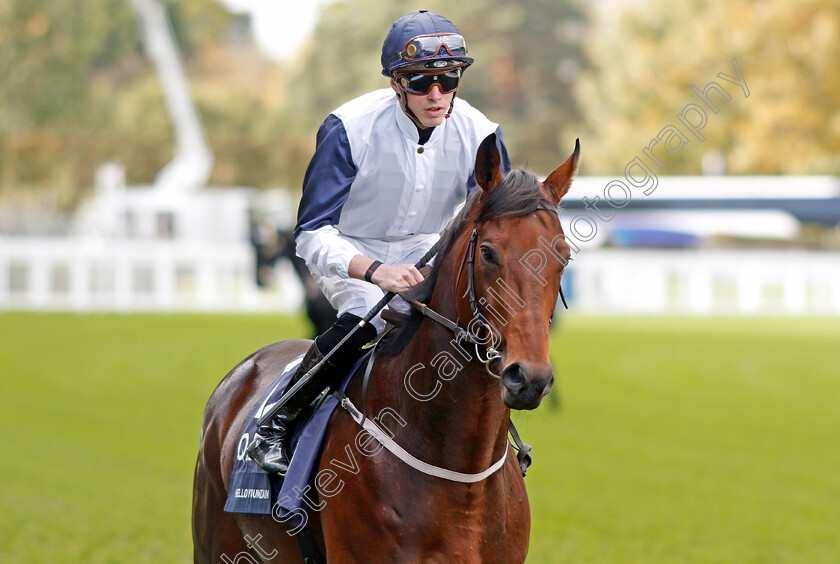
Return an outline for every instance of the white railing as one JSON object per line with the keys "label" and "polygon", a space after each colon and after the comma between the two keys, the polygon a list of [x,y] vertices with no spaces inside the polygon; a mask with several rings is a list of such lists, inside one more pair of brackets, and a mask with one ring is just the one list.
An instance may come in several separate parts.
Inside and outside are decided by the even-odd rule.
{"label": "white railing", "polygon": [[[260,290],[255,285],[253,251],[247,242],[221,243],[122,240],[0,237],[0,310],[151,311],[213,311],[280,312],[295,311],[302,303],[302,288],[289,267],[281,265],[275,289]],[[840,316],[840,252],[768,250],[583,250],[574,258],[564,282],[573,312],[598,314],[779,315]]]}
{"label": "white railing", "polygon": [[796,250],[704,250],[583,250],[569,267],[576,311],[589,313],[709,315],[793,315],[840,316],[840,253]]}
{"label": "white railing", "polygon": [[259,290],[255,283],[253,251],[247,242],[215,242],[116,240],[89,238],[40,238],[0,237],[0,310],[155,311],[229,311],[284,312],[296,310],[302,304],[302,289],[289,268],[280,267],[277,287],[272,290]]}

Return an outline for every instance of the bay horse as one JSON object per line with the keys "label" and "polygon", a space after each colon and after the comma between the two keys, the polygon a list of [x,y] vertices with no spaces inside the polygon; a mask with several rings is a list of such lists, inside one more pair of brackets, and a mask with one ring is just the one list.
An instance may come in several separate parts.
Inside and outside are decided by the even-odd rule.
{"label": "bay horse", "polygon": [[[347,384],[347,398],[377,420],[399,446],[427,464],[466,474],[482,473],[498,462],[499,470],[474,483],[460,483],[421,472],[377,445],[341,407],[332,413],[313,484],[303,490],[309,526],[321,554],[331,563],[369,562],[512,563],[525,561],[529,543],[530,513],[523,475],[507,439],[510,409],[535,409],[551,389],[554,379],[549,357],[549,323],[558,297],[561,275],[571,253],[559,220],[559,206],[577,168],[580,147],[542,183],[532,173],[518,169],[503,177],[495,136],[490,136],[479,147],[475,165],[476,187],[444,236],[431,273],[406,296],[419,306],[404,323],[384,337],[376,349],[376,360],[364,386],[359,373]],[[289,360],[305,352],[311,341],[289,340],[266,346],[242,361],[220,382],[206,406],[194,483],[193,510],[194,559],[196,563],[303,562],[291,527],[273,516],[223,513],[239,433],[251,409]],[[450,329],[423,313],[424,306],[463,328],[485,330],[485,346],[456,339]]]}

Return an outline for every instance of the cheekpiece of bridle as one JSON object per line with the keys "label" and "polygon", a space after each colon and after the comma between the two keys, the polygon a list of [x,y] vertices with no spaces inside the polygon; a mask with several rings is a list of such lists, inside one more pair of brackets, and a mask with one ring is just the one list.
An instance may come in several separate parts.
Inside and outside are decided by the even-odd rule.
{"label": "cheekpiece of bridle", "polygon": [[[424,304],[412,302],[413,306],[423,314],[453,331],[457,342],[467,342],[473,344],[477,358],[484,364],[486,372],[493,377],[498,379],[502,376],[493,372],[490,365],[503,357],[495,347],[497,343],[497,336],[481,311],[475,288],[474,277],[475,258],[478,236],[477,225],[472,231],[466,253],[460,267],[456,288],[459,286],[465,263],[467,264],[468,287],[465,293],[461,298],[468,297],[473,318],[478,330],[474,331],[470,330],[471,323],[465,328],[457,318],[454,322],[437,313]],[[550,211],[560,216],[559,208],[540,201],[536,209]],[[561,286],[560,297],[564,305],[568,310]],[[482,338],[481,333],[487,336]]]}
{"label": "cheekpiece of bridle", "polygon": [[[478,236],[478,229],[474,226],[469,242],[468,248],[465,257],[468,264],[468,291],[470,306],[473,317],[479,328],[480,332],[486,333],[487,337],[483,339],[475,333],[469,331],[465,331],[474,343],[476,355],[480,361],[484,363],[486,372],[496,378],[500,378],[501,374],[495,374],[490,367],[492,362],[501,358],[501,354],[493,345],[496,336],[486,319],[480,311],[474,284],[474,268],[476,248]],[[486,354],[483,359],[478,345],[482,344],[486,350]]]}

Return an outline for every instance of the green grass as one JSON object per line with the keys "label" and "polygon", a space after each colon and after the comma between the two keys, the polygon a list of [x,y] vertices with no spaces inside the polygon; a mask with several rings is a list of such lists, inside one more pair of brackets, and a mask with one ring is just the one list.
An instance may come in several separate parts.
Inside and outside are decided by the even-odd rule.
{"label": "green grass", "polygon": [[[568,317],[552,339],[560,404],[516,416],[523,439],[534,445],[535,463],[526,479],[532,506],[531,563],[838,563],[840,553],[840,320],[600,319]],[[204,402],[225,372],[259,345],[305,333],[304,321],[296,317],[254,316],[0,314],[0,562],[65,563],[191,562],[190,509],[192,475]]]}
{"label": "green grass", "polygon": [[520,415],[521,429],[536,445],[536,464],[527,481],[533,505],[533,562],[710,563],[840,563],[840,320],[745,320],[571,319],[554,341],[553,354],[564,401],[562,411]]}

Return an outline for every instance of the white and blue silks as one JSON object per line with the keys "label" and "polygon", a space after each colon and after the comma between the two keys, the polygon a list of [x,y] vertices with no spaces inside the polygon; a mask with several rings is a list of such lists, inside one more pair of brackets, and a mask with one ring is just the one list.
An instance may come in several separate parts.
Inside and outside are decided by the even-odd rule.
{"label": "white and blue silks", "polygon": [[[498,125],[458,97],[452,115],[435,128],[427,142],[420,146],[418,131],[413,122],[405,115],[393,90],[388,88],[369,93],[347,103],[330,114],[319,129],[315,153],[306,172],[295,234],[298,255],[305,260],[317,283],[340,315],[347,312],[363,317],[382,297],[384,293],[375,285],[348,277],[348,266],[354,256],[361,255],[390,264],[416,263],[435,242],[457,208],[475,185],[473,170],[478,147],[487,135],[496,132],[504,173],[510,171],[510,162]],[[385,324],[378,316],[372,323],[381,332]]]}

